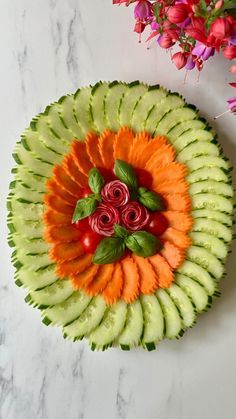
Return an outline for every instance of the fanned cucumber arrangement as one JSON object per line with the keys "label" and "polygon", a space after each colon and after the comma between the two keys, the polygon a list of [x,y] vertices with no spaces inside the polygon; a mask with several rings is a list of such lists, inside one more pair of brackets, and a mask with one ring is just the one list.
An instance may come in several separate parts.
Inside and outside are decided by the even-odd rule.
{"label": "fanned cucumber arrangement", "polygon": [[[232,235],[233,193],[230,173],[231,167],[217,143],[215,134],[193,106],[187,105],[182,97],[177,93],[171,93],[158,85],[150,86],[140,82],[126,83],[115,81],[111,83],[100,82],[93,86],[79,89],[75,94],[64,96],[58,101],[47,107],[44,112],[35,117],[18,142],[13,155],[17,166],[12,171],[15,180],[11,183],[7,204],[8,208],[9,245],[13,248],[12,261],[16,269],[15,278],[16,284],[27,289],[26,302],[41,309],[44,324],[62,326],[64,337],[75,341],[87,337],[92,350],[103,350],[116,345],[125,351],[140,345],[147,350],[153,350],[163,338],[173,339],[182,336],[185,330],[195,324],[197,314],[207,310],[211,305],[213,297],[219,297],[219,281],[224,272],[224,265]],[[93,131],[98,134],[107,129],[117,132],[122,126],[127,126],[135,132],[146,131],[153,136],[164,135],[175,148],[177,162],[186,165],[188,171],[186,179],[189,185],[188,192],[191,198],[193,225],[190,233],[191,245],[187,250],[185,262],[174,272],[174,281],[167,289],[159,288],[149,295],[141,295],[135,302],[127,303],[121,300],[109,306],[101,295],[91,297],[81,290],[75,290],[68,278],[62,280],[57,276],[56,266],[49,256],[50,245],[44,240],[44,231],[42,219],[44,211],[44,197],[46,190],[46,182],[52,175],[54,166],[61,163],[73,139],[84,140],[88,132]]]}

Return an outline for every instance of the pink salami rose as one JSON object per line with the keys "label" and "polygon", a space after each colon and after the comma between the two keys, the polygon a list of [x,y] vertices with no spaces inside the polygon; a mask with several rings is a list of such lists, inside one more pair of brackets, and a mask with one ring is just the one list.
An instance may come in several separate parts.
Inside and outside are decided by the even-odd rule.
{"label": "pink salami rose", "polygon": [[89,224],[92,230],[97,233],[104,236],[111,236],[114,232],[114,225],[115,223],[119,224],[120,220],[120,216],[118,210],[114,207],[111,205],[106,203],[106,204],[100,203],[93,214],[89,216]]}
{"label": "pink salami rose", "polygon": [[149,221],[150,216],[148,211],[144,206],[139,203],[135,201],[133,201],[128,203],[121,209],[120,213],[121,217],[121,221],[126,228],[131,231],[137,231],[142,229]]}
{"label": "pink salami rose", "polygon": [[123,206],[129,201],[130,197],[129,189],[128,189],[127,185],[117,179],[106,184],[103,188],[101,192],[102,197],[103,201],[110,204],[115,207],[119,207]]}

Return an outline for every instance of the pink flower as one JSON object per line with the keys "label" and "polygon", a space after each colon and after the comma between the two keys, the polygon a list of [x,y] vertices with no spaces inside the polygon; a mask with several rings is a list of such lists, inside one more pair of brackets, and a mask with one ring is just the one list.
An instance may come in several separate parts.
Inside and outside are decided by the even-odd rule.
{"label": "pink flower", "polygon": [[217,39],[218,39],[222,40],[227,38],[231,35],[232,31],[233,28],[231,23],[227,18],[219,17],[212,24],[210,29],[210,33]]}
{"label": "pink flower", "polygon": [[187,59],[186,65],[185,66],[186,70],[191,70],[195,68],[195,61],[193,56],[191,55],[189,55]]}
{"label": "pink flower", "polygon": [[224,2],[224,0],[218,0],[215,4],[215,9],[218,10],[223,6]]}
{"label": "pink flower", "polygon": [[203,61],[205,61],[209,59],[209,57],[213,56],[215,51],[215,49],[211,47],[207,47],[206,45],[202,43],[197,41],[196,44],[197,45],[193,48],[192,53],[198,57],[198,58],[202,58]]}
{"label": "pink flower", "polygon": [[172,40],[172,39],[168,33],[163,33],[165,34],[160,35],[157,40],[158,44],[163,48],[167,49],[174,45],[175,43],[176,42]]}
{"label": "pink flower", "polygon": [[182,3],[178,3],[173,6],[168,8],[167,12],[166,13],[167,17],[170,22],[175,24],[182,23],[188,16],[188,8],[186,4]]}
{"label": "pink flower", "polygon": [[116,208],[109,204],[105,204],[101,203],[102,204],[99,204],[96,210],[93,214],[88,217],[89,221],[89,224],[92,230],[97,233],[104,236],[112,236],[114,232],[114,225],[115,223],[119,224],[120,220],[119,212]]}
{"label": "pink flower", "polygon": [[137,4],[134,9],[134,13],[135,19],[144,20],[151,18],[153,13],[152,12],[152,4],[147,0],[139,0]]}
{"label": "pink flower", "polygon": [[145,27],[145,24],[140,21],[137,21],[135,24],[134,28],[134,32],[136,32],[136,33],[140,34],[144,31]]}
{"label": "pink flower", "polygon": [[223,53],[226,59],[231,60],[236,58],[236,45],[230,45],[232,46],[227,46],[223,49]]}
{"label": "pink flower", "polygon": [[177,68],[178,70],[182,68],[186,65],[187,59],[185,55],[181,52],[179,52],[175,53],[172,57],[172,60]]}
{"label": "pink flower", "polygon": [[227,104],[228,111],[229,110],[234,113],[236,114],[236,97],[232,97],[228,99],[227,102],[228,106]]}
{"label": "pink flower", "polygon": [[132,231],[136,231],[140,230],[148,223],[150,216],[148,210],[142,205],[136,201],[134,201],[127,203],[121,210],[121,220],[124,225],[128,230]]}
{"label": "pink flower", "polygon": [[117,179],[106,184],[103,188],[101,192],[101,195],[104,202],[109,204],[115,207],[119,207],[123,206],[129,201],[130,197],[129,189],[128,189],[127,185]]}
{"label": "pink flower", "polygon": [[204,20],[202,17],[192,17],[192,23],[185,28],[185,30],[186,34],[195,39],[203,43],[206,43],[207,40],[206,35],[205,21]]}

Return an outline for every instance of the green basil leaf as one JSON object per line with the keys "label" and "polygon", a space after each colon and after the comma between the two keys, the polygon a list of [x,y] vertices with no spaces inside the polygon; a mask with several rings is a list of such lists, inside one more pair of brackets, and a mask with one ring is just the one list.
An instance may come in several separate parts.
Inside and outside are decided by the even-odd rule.
{"label": "green basil leaf", "polygon": [[99,194],[105,182],[105,181],[99,170],[94,167],[90,170],[88,178],[88,183],[90,188],[95,194]]}
{"label": "green basil leaf", "polygon": [[116,237],[125,238],[131,233],[125,228],[118,224],[114,224],[114,230]]}
{"label": "green basil leaf", "polygon": [[106,264],[114,262],[120,259],[122,256],[125,250],[125,244],[123,239],[119,237],[108,237],[101,240],[101,241],[97,247],[95,253],[93,257],[93,263],[98,264]]}
{"label": "green basil leaf", "polygon": [[75,222],[82,219],[87,217],[93,213],[95,211],[98,204],[98,202],[96,198],[96,196],[91,194],[87,197],[79,200],[78,199],[77,204],[73,215],[72,222]]}
{"label": "green basil leaf", "polygon": [[134,253],[139,256],[146,257],[147,257],[151,256],[155,254],[161,249],[162,245],[159,239],[155,236],[145,231],[138,231],[129,236],[125,239],[125,243],[128,248]]}
{"label": "green basil leaf", "polygon": [[136,189],[138,185],[137,183],[137,179],[133,167],[122,160],[117,159],[115,162],[114,169],[115,174],[119,180],[120,179],[123,182],[131,189]]}
{"label": "green basil leaf", "polygon": [[155,210],[161,211],[165,209],[164,203],[162,199],[159,195],[154,192],[147,189],[148,188],[140,187],[138,190],[138,199],[144,206],[153,211],[157,211]]}

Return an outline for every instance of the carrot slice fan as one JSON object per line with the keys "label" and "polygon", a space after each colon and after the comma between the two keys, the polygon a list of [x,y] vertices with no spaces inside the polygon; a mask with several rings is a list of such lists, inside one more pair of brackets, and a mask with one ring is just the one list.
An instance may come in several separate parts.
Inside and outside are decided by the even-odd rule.
{"label": "carrot slice fan", "polygon": [[[66,156],[63,161],[63,164],[69,176],[71,176],[74,181],[77,185],[77,190],[78,188],[78,186],[83,188],[87,186],[87,177],[80,169],[76,164],[74,156],[71,154],[70,154]],[[80,193],[80,188],[78,193]]]}
{"label": "carrot slice fan", "polygon": [[90,266],[92,259],[92,255],[88,254],[84,254],[84,255],[70,261],[65,262],[57,264],[56,272],[59,277],[64,278],[71,275],[73,276],[79,273],[84,271],[88,266]]}
{"label": "carrot slice fan", "polygon": [[188,194],[176,194],[170,195],[168,194],[163,196],[167,205],[168,210],[177,211],[189,212],[191,208],[191,200]]}
{"label": "carrot slice fan", "polygon": [[56,195],[50,194],[48,194],[44,196],[44,202],[47,206],[53,210],[63,214],[67,214],[72,216],[74,211],[74,206],[73,206],[70,204],[65,203],[61,198]]}
{"label": "carrot slice fan", "polygon": [[140,167],[140,168],[144,167],[144,162],[146,161],[146,157],[142,154],[147,150],[148,143],[150,138],[150,134],[143,132],[139,132],[135,137],[131,147],[130,148],[128,161],[135,167]]}
{"label": "carrot slice fan", "polygon": [[174,244],[180,248],[184,250],[188,248],[191,244],[191,240],[189,236],[182,232],[171,227],[170,227],[162,234],[161,239],[164,240],[162,239],[169,241]]}
{"label": "carrot slice fan", "polygon": [[155,168],[165,166],[173,162],[175,158],[175,151],[173,147],[169,144],[164,144],[166,145],[162,145],[157,151],[153,146],[153,152],[152,154],[146,163],[145,168],[148,170],[155,170]]}
{"label": "carrot slice fan", "polygon": [[130,148],[134,139],[134,136],[132,130],[127,127],[122,127],[118,132],[115,138],[114,145],[114,160],[119,159],[127,161],[127,158],[129,154]]}
{"label": "carrot slice fan", "polygon": [[72,241],[76,241],[80,238],[81,234],[77,228],[76,228],[72,225],[66,225],[64,226],[52,226],[46,227],[44,234],[44,236],[45,240],[51,243],[68,243]]}
{"label": "carrot slice fan", "polygon": [[161,251],[161,255],[165,258],[172,269],[176,269],[181,265],[184,260],[185,256],[185,254],[183,250],[173,244],[173,243],[166,241],[165,240],[164,245]]}
{"label": "carrot slice fan", "polygon": [[59,213],[51,209],[47,209],[47,210],[43,215],[43,220],[45,225],[50,226],[61,226],[70,225],[71,223],[71,216],[72,215]]}
{"label": "carrot slice fan", "polygon": [[80,256],[84,253],[82,246],[80,242],[73,242],[69,243],[62,243],[54,245],[51,249],[49,253],[50,258],[54,261],[60,262],[69,261],[74,259]]}
{"label": "carrot slice fan", "polygon": [[53,170],[54,178],[56,182],[60,187],[65,189],[67,192],[71,194],[77,198],[79,197],[78,185],[72,180],[71,176],[68,175],[65,169],[61,166],[58,165],[53,168]]}
{"label": "carrot slice fan", "polygon": [[103,297],[108,305],[111,305],[117,301],[121,294],[123,285],[123,274],[120,263],[118,261],[115,265],[111,280],[110,280],[105,288],[102,293]]}
{"label": "carrot slice fan", "polygon": [[137,265],[132,258],[132,257],[127,256],[121,261],[122,271],[123,269],[124,281],[123,288],[121,298],[122,298],[126,301],[125,302],[129,303],[133,301],[137,298],[139,291],[139,275]]}
{"label": "carrot slice fan", "polygon": [[90,170],[93,166],[91,161],[87,152],[86,144],[84,142],[78,141],[73,141],[71,145],[71,152],[76,164],[81,172],[85,175],[87,176]]}
{"label": "carrot slice fan", "polygon": [[114,268],[114,264],[106,264],[104,265],[100,265],[100,266],[93,280],[86,288],[86,292],[90,295],[96,295],[102,291],[106,286],[111,279]]}
{"label": "carrot slice fan", "polygon": [[93,265],[93,264],[88,267],[88,268],[74,276],[71,276],[71,281],[74,288],[78,290],[79,289],[83,289],[89,285],[93,280],[99,268],[99,265]]}
{"label": "carrot slice fan", "polygon": [[65,189],[58,185],[58,184],[55,180],[52,179],[48,180],[47,183],[46,183],[48,190],[59,197],[68,204],[72,205],[76,206],[75,205],[77,201],[77,197],[74,196]]}
{"label": "carrot slice fan", "polygon": [[98,148],[98,135],[93,132],[89,132],[91,133],[88,133],[85,140],[87,152],[90,159],[94,166],[99,167],[103,167],[103,161],[100,152]]}
{"label": "carrot slice fan", "polygon": [[167,181],[159,184],[154,188],[153,189],[156,193],[163,194],[174,194],[179,193],[183,194],[187,192],[189,187],[188,182],[184,180],[180,180],[177,182],[171,182]]}
{"label": "carrot slice fan", "polygon": [[148,258],[154,269],[157,275],[158,279],[158,283],[159,287],[164,288],[168,288],[174,280],[174,276],[170,266],[169,265],[165,259],[159,254],[157,254],[153,256],[149,258]]}
{"label": "carrot slice fan", "polygon": [[177,230],[184,232],[187,232],[191,230],[193,224],[193,220],[190,214],[188,214],[183,212],[173,211],[168,211],[170,210],[163,212],[164,216],[166,217],[168,221],[170,226]]}
{"label": "carrot slice fan", "polygon": [[140,257],[136,255],[133,255],[134,260],[137,264],[139,273],[140,281],[140,289],[141,293],[145,294],[149,294],[151,293],[158,288],[158,278],[151,263],[147,259]]}
{"label": "carrot slice fan", "polygon": [[151,170],[151,173],[153,177],[153,182],[152,189],[155,189],[159,184],[164,182],[167,181],[175,182],[180,179],[182,179],[186,176],[187,172],[187,170],[186,166],[180,163],[173,162],[168,165],[168,166],[157,168],[153,170]]}
{"label": "carrot slice fan", "polygon": [[101,155],[104,167],[108,168],[109,169],[113,169],[114,164],[113,151],[114,144],[115,138],[115,134],[109,130],[105,130],[101,136],[99,138],[99,146],[100,155]]}

